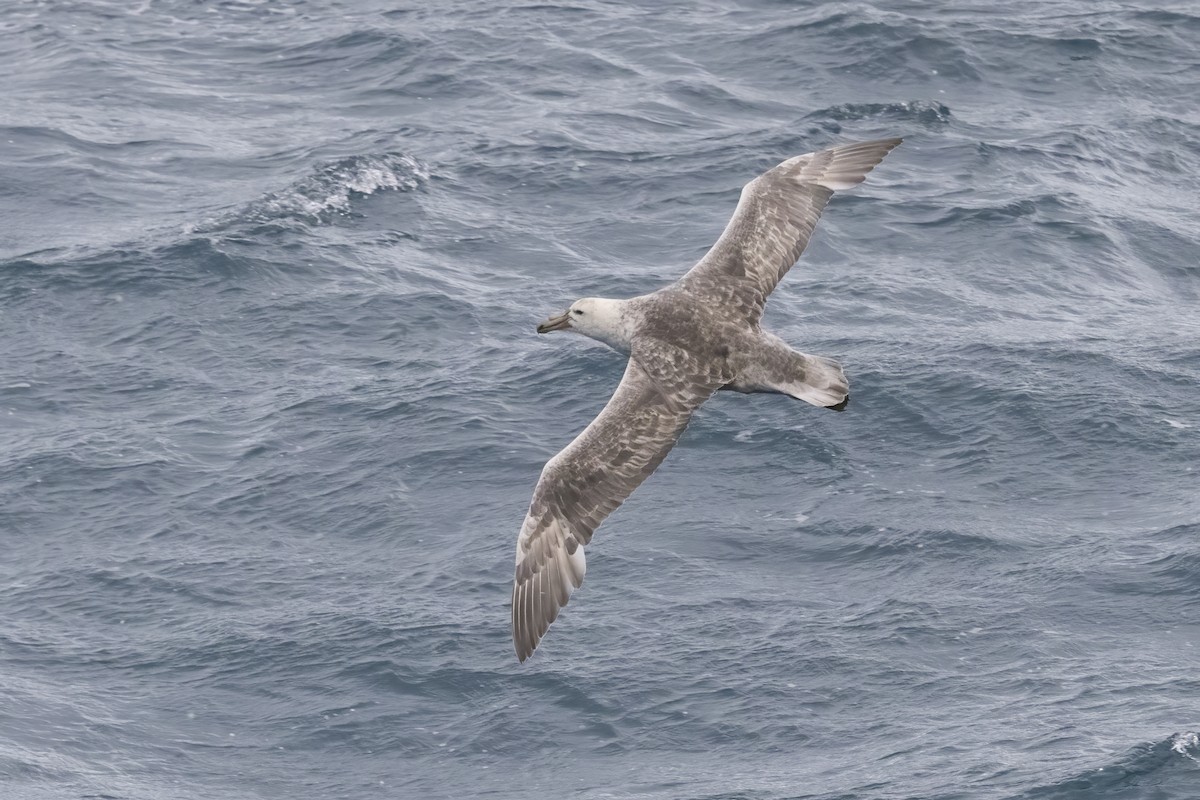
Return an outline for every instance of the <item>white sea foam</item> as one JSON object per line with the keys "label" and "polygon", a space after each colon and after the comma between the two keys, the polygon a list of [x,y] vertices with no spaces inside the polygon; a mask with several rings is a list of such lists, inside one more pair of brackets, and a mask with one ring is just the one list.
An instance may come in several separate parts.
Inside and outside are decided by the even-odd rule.
{"label": "white sea foam", "polygon": [[224,229],[246,222],[254,224],[299,222],[317,224],[329,221],[332,217],[350,215],[355,198],[367,196],[383,191],[411,191],[420,187],[430,176],[428,168],[418,160],[405,154],[384,153],[349,157],[318,165],[312,173],[296,181],[286,188],[269,194],[230,214],[224,214],[197,225],[185,226],[185,233],[205,233]]}
{"label": "white sea foam", "polygon": [[265,197],[257,210],[271,217],[292,216],[304,216],[318,219],[327,214],[348,214],[355,195],[367,196],[385,190],[410,191],[419,187],[430,175],[426,167],[410,156],[399,154],[384,154],[351,157],[320,166],[315,173],[295,183],[287,189]]}
{"label": "white sea foam", "polygon": [[1172,751],[1178,753],[1195,762],[1200,763],[1200,759],[1193,755],[1193,752],[1200,751],[1200,735],[1195,732],[1183,732],[1175,735],[1172,739],[1171,745]]}

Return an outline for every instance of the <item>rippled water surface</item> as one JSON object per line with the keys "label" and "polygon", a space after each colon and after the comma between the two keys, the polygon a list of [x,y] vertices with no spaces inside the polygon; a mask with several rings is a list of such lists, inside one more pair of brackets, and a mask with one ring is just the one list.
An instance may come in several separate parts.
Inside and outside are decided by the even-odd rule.
{"label": "rippled water surface", "polygon": [[[1193,2],[917,2],[489,3],[33,0],[0,4],[0,509],[0,781],[4,798],[577,798],[1101,800],[1200,797],[1200,213],[1200,14]],[[766,323],[796,347],[843,361],[854,391],[849,411],[834,415],[779,396],[715,396],[663,466],[594,538],[587,581],[532,660],[518,666],[507,631],[513,543],[541,465],[597,413],[624,369],[620,356],[580,338],[535,336],[534,324],[576,296],[641,294],[679,276],[719,234],[745,181],[781,159],[835,143],[897,134],[907,140],[857,189],[834,197],[810,249],[772,298]]]}

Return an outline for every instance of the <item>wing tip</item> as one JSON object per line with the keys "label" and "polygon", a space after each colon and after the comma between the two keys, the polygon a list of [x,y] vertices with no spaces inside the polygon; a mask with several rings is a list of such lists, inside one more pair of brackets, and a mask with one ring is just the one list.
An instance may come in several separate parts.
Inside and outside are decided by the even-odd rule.
{"label": "wing tip", "polygon": [[511,633],[515,652],[521,664],[531,656],[550,627],[569,603],[574,590],[582,585],[586,571],[586,559],[584,542],[578,534],[568,533],[565,524],[555,523],[542,529],[542,538],[531,539],[537,546],[518,544],[518,558],[515,568],[511,605]]}
{"label": "wing tip", "polygon": [[[551,602],[542,607],[535,607],[532,592],[540,590],[527,584],[514,585],[514,595],[512,613],[512,636],[514,648],[519,663],[524,663],[536,650],[549,628],[559,617],[563,608],[569,603],[570,596],[560,602],[550,598]],[[527,591],[521,592],[522,587]]]}
{"label": "wing tip", "polygon": [[868,174],[894,149],[904,141],[902,137],[888,138],[858,142],[832,147],[814,154],[814,158],[824,155],[828,160],[822,174],[814,183],[832,191],[837,191],[849,189],[863,182]]}

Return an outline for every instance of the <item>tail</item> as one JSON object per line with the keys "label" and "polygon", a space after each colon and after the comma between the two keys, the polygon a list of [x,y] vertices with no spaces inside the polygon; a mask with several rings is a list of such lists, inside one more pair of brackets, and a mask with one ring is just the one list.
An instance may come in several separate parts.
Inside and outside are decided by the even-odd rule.
{"label": "tail", "polygon": [[779,393],[822,407],[843,412],[849,401],[848,382],[840,364],[834,360],[797,352],[776,339],[754,355],[735,381],[724,388],[745,393]]}
{"label": "tail", "polygon": [[845,410],[849,402],[849,388],[847,379],[840,364],[832,359],[800,353],[796,353],[797,358],[803,361],[804,377],[789,383],[783,393],[814,405],[840,412]]}

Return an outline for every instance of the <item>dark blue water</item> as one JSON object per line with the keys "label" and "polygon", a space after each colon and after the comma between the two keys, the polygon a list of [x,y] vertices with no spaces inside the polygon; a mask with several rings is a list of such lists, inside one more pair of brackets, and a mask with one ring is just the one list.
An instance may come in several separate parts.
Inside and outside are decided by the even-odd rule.
{"label": "dark blue water", "polygon": [[[17,799],[714,798],[752,800],[1101,800],[1200,797],[1200,591],[1200,14],[1193,2],[921,2],[491,3],[33,0],[0,4],[0,719],[0,796]],[[833,199],[810,249],[772,298],[766,323],[797,347],[843,361],[855,399],[840,416],[777,396],[716,396],[702,409],[668,461],[594,538],[586,583],[531,661],[518,666],[507,630],[513,544],[541,465],[596,414],[624,369],[620,356],[580,338],[535,336],[535,323],[580,295],[637,295],[678,277],[719,234],[745,181],[783,158],[839,142],[894,135],[907,139],[860,187]]]}

